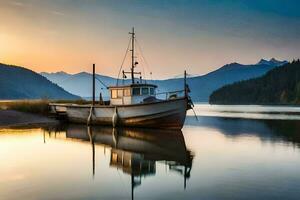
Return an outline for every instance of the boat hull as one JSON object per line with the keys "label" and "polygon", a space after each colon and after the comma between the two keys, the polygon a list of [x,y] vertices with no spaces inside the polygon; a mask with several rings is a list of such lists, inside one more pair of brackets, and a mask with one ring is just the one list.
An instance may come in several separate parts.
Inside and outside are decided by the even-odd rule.
{"label": "boat hull", "polygon": [[158,102],[149,103],[143,104],[125,105],[111,106],[97,106],[92,107],[87,105],[66,105],[66,111],[67,117],[70,122],[77,123],[85,123],[89,122],[90,124],[101,125],[117,126],[136,127],[159,128],[181,129],[183,126],[185,120],[187,108],[188,103],[187,98],[182,98],[178,99],[175,99]]}

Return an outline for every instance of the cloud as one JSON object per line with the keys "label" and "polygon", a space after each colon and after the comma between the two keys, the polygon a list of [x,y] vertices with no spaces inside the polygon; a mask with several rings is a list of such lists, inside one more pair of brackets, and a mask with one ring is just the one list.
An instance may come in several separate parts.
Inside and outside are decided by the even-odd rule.
{"label": "cloud", "polygon": [[23,7],[26,5],[24,3],[16,1],[14,1],[10,2],[11,5],[19,7]]}
{"label": "cloud", "polygon": [[61,16],[65,16],[65,13],[64,13],[57,11],[54,10],[50,12],[54,15]]}

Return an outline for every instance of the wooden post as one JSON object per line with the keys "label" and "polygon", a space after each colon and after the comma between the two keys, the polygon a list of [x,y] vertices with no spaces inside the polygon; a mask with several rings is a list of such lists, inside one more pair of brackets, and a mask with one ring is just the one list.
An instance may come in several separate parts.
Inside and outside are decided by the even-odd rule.
{"label": "wooden post", "polygon": [[99,103],[100,105],[104,105],[103,96],[102,98],[102,93],[100,91],[99,99]]}
{"label": "wooden post", "polygon": [[93,87],[92,91],[93,89],[92,93],[93,91],[92,98],[92,105],[95,105],[95,64],[93,64],[93,80],[92,85],[93,83],[92,89]]}
{"label": "wooden post", "polygon": [[186,69],[184,72],[184,93],[185,97],[187,97],[187,93],[186,80]]}
{"label": "wooden post", "polygon": [[92,146],[92,161],[93,175],[93,179],[95,175],[95,144],[92,131],[91,126],[87,126],[87,131],[90,141],[90,142]]}

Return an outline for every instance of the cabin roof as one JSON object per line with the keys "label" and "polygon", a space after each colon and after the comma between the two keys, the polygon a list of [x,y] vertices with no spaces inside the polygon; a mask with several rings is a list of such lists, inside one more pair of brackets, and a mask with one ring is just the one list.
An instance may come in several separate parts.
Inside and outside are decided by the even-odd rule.
{"label": "cabin roof", "polygon": [[141,87],[152,87],[157,88],[157,85],[144,83],[137,83],[133,84],[126,85],[112,86],[107,87],[110,89],[125,88]]}

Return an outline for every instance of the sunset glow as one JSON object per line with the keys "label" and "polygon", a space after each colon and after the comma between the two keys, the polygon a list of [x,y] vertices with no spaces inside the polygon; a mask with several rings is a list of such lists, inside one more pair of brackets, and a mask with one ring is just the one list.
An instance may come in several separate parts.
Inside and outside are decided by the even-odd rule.
{"label": "sunset glow", "polygon": [[[236,2],[220,1],[124,1],[98,1],[94,0],[86,1],[48,1],[36,0],[16,1],[0,0],[0,62],[10,64],[24,66],[38,72],[45,71],[49,72],[64,71],[71,73],[75,73],[83,71],[91,71],[91,64],[96,63],[98,73],[112,76],[116,76],[124,55],[129,38],[128,31],[135,25],[137,36],[150,67],[147,72],[152,71],[155,78],[164,78],[180,74],[186,69],[193,74],[204,74],[230,62],[255,63],[260,59],[273,57],[290,60],[299,56],[300,17],[295,5],[291,4],[281,5],[281,1],[265,1],[258,5],[256,1],[240,1]],[[299,4],[296,0],[293,4]]]}

